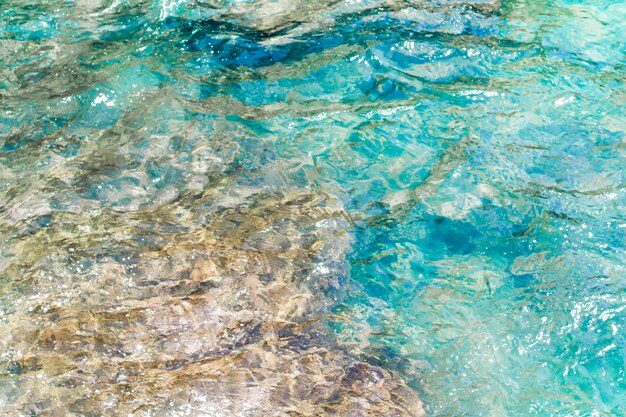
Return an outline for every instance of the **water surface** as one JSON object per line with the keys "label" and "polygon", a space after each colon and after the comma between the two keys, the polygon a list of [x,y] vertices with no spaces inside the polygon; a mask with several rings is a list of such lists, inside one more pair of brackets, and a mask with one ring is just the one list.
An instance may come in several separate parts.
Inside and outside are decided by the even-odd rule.
{"label": "water surface", "polygon": [[625,96],[626,6],[620,1],[336,1],[98,1],[0,2],[0,47],[0,332],[0,409],[6,415],[190,415],[418,415],[423,407],[430,416],[620,416],[626,414],[626,220]]}

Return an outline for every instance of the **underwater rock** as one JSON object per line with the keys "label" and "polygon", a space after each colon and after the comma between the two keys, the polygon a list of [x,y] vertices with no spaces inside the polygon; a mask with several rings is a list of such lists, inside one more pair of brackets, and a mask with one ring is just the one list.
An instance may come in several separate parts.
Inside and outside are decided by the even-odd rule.
{"label": "underwater rock", "polygon": [[212,18],[218,21],[235,21],[242,26],[260,31],[268,37],[272,35],[271,43],[274,43],[282,38],[274,35],[286,32],[292,36],[329,27],[348,16],[360,14],[365,15],[378,12],[387,12],[393,16],[404,11],[414,9],[421,9],[431,11],[447,10],[457,7],[464,7],[473,9],[484,14],[496,13],[501,7],[501,0],[480,0],[476,1],[450,0],[430,3],[401,0],[378,0],[363,2],[352,2],[348,4],[336,0],[332,1],[290,0],[286,1],[264,0],[256,0],[243,2],[236,4],[213,1],[205,2],[200,5],[201,9],[211,10]]}
{"label": "underwater rock", "polygon": [[[91,264],[78,262],[85,270],[62,273],[77,267],[59,262],[47,276],[34,274],[22,285],[21,303],[14,303],[0,325],[1,383],[9,394],[0,400],[0,409],[5,415],[70,416],[320,416],[423,416],[421,401],[402,381],[382,368],[363,363],[330,337],[323,321],[324,308],[330,304],[323,291],[334,276],[345,274],[345,256],[350,242],[343,226],[343,213],[336,202],[305,193],[277,194],[260,193],[248,198],[247,204],[219,210],[202,232],[179,233],[153,248],[118,259],[107,257]],[[71,253],[78,259],[82,248],[76,243]]]}

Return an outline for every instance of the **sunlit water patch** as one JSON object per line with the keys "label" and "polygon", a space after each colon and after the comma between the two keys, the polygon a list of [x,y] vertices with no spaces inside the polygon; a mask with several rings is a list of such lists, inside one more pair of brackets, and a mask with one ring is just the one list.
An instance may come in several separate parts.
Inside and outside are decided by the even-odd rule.
{"label": "sunlit water patch", "polygon": [[618,1],[425,1],[262,1],[49,2],[45,3],[3,2],[0,17],[0,234],[0,411],[7,415],[264,416],[304,415],[459,416],[619,416],[626,413],[626,272],[624,68],[626,7]]}

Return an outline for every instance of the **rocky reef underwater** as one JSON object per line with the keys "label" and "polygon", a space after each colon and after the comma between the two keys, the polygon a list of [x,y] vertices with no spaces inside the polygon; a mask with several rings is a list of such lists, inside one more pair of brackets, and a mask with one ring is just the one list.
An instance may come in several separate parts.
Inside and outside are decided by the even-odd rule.
{"label": "rocky reef underwater", "polygon": [[[340,205],[325,197],[295,190],[290,193],[257,193],[213,211],[203,229],[161,236],[158,242],[142,245],[118,259],[104,257],[93,263],[93,252],[100,245],[142,237],[142,220],[134,215],[123,215],[65,219],[61,226],[20,237],[19,241],[28,257],[4,270],[16,292],[13,304],[3,304],[2,334],[3,410],[4,415],[79,416],[295,416],[338,415],[423,416],[422,405],[414,391],[384,369],[364,362],[335,342],[322,320],[333,300],[328,298],[340,293],[339,277],[345,275],[345,255],[350,240],[342,226],[346,219]],[[146,215],[153,228],[169,215],[158,211]],[[71,241],[72,230],[63,230],[70,225],[81,230],[80,241]]]}

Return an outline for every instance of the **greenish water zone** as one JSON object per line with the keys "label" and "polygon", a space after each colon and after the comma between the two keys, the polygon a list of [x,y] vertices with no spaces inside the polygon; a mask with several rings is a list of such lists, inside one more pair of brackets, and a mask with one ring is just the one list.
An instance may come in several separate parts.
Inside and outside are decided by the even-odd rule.
{"label": "greenish water zone", "polygon": [[[36,330],[35,303],[62,305],[72,283],[99,282],[103,262],[118,265],[133,298],[140,299],[131,283],[139,255],[178,242],[197,242],[208,227],[219,239],[246,222],[248,206],[260,225],[268,215],[255,212],[257,194],[308,193],[317,205],[341,216],[287,210],[261,235],[307,235],[315,224],[322,241],[335,241],[338,228],[350,235],[349,244],[314,252],[308,265],[289,268],[332,283],[318,288],[329,301],[315,314],[333,330],[337,345],[369,363],[396,373],[420,394],[429,416],[618,416],[626,415],[626,126],[625,109],[626,5],[620,1],[373,1],[330,2],[214,1],[162,1],[146,2],[1,2],[0,29],[0,232],[6,238],[0,249],[0,318],[7,327],[25,315]],[[8,407],[28,386],[13,382],[18,375],[28,375],[11,344],[3,345],[0,407]],[[288,242],[255,237],[245,241],[261,253],[281,253],[289,245],[308,248],[289,256],[302,260],[313,253],[305,237]],[[123,290],[97,293],[102,304],[125,296]],[[323,219],[333,216],[343,219],[329,228]],[[159,282],[162,267],[152,267],[150,275]],[[239,213],[217,222],[228,209]],[[116,335],[110,322],[100,330]],[[193,415],[222,415],[206,409]],[[286,224],[290,216],[308,219]]]}

